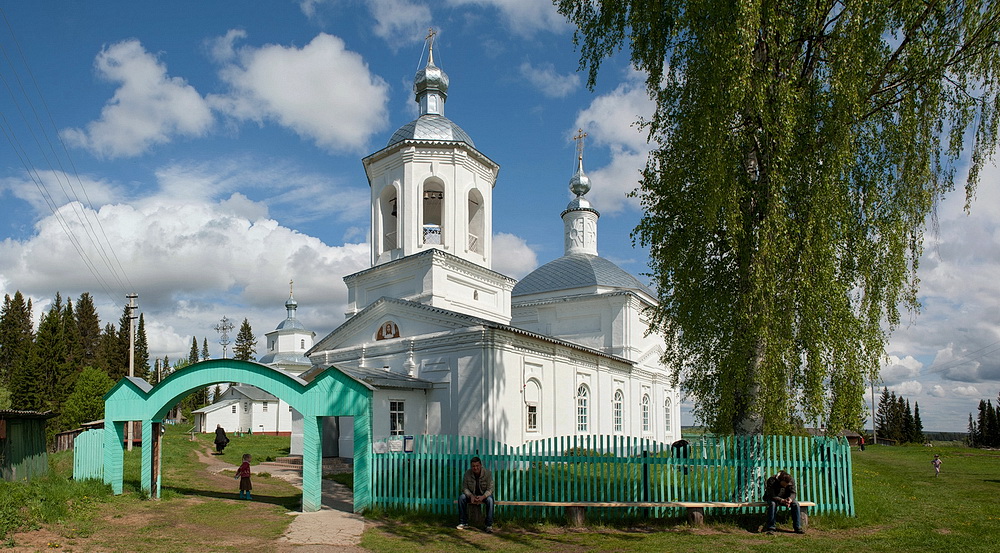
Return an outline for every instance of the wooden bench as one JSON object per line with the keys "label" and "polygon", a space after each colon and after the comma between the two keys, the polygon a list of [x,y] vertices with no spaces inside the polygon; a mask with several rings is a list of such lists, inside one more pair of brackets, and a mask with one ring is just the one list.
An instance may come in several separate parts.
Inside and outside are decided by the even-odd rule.
{"label": "wooden bench", "polygon": [[[687,520],[692,525],[699,526],[704,524],[704,509],[713,508],[767,507],[767,503],[763,502],[571,502],[523,501],[510,501],[494,500],[494,506],[564,507],[567,520],[571,526],[583,526],[587,508],[685,508],[687,513]],[[808,525],[808,508],[817,505],[813,502],[801,501],[800,505],[802,529],[806,529]]]}

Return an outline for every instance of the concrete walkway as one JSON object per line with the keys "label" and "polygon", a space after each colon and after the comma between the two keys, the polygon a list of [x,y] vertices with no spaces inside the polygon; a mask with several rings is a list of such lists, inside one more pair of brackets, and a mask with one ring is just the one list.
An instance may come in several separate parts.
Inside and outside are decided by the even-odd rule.
{"label": "concrete walkway", "polygon": [[[365,524],[362,516],[353,513],[353,492],[346,487],[331,480],[322,479],[322,507],[320,511],[306,513],[289,511],[288,515],[295,517],[283,536],[278,539],[279,550],[301,553],[330,551],[333,546],[340,553],[359,553],[367,551],[358,547]],[[302,486],[301,467],[278,463],[265,462],[253,466],[253,473],[264,472],[270,473],[272,477],[287,481],[301,490]],[[210,471],[215,472],[234,469],[231,465],[222,462],[206,451],[198,455]]]}

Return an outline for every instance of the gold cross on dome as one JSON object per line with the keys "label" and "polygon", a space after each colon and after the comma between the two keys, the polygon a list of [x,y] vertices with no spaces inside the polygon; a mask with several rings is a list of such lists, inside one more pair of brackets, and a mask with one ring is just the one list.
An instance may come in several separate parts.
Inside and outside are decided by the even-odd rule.
{"label": "gold cross on dome", "polygon": [[582,160],[583,151],[584,143],[584,139],[589,135],[581,129],[578,129],[578,134],[573,137],[573,140],[577,141],[577,149],[578,159]]}
{"label": "gold cross on dome", "polygon": [[293,294],[293,280],[291,280],[289,281],[290,289],[290,296],[294,295]]}

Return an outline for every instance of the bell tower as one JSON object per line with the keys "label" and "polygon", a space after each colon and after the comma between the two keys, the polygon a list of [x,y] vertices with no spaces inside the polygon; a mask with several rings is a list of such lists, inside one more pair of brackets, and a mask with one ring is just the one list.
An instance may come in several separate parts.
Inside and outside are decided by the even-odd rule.
{"label": "bell tower", "polygon": [[[418,118],[401,127],[392,135],[384,148],[362,160],[371,189],[371,269],[345,278],[349,289],[349,316],[383,296],[406,299],[504,322],[510,319],[510,292],[515,281],[492,271],[492,194],[500,167],[476,148],[472,137],[444,115],[450,81],[447,74],[434,63],[434,31],[430,31],[427,63],[414,77],[413,92],[420,111]],[[410,267],[415,273],[404,276],[402,266]],[[426,263],[431,265],[423,269],[415,269]]]}
{"label": "bell tower", "polygon": [[430,44],[427,65],[415,74],[413,88],[420,116],[395,132],[385,148],[363,159],[372,194],[372,265],[378,265],[429,249],[439,249],[487,268],[491,268],[492,250],[492,191],[500,167],[476,149],[471,137],[443,114],[450,84],[447,74],[434,64],[433,31],[427,36]]}

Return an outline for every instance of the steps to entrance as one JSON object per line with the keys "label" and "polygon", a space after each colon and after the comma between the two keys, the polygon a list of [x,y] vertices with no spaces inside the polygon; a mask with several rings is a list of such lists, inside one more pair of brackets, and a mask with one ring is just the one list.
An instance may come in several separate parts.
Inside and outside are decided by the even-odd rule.
{"label": "steps to entrance", "polygon": [[[348,473],[353,471],[353,459],[334,457],[327,457],[323,459],[322,468],[322,474],[333,474]],[[301,470],[302,464],[302,456],[277,457],[272,463],[296,468]]]}

